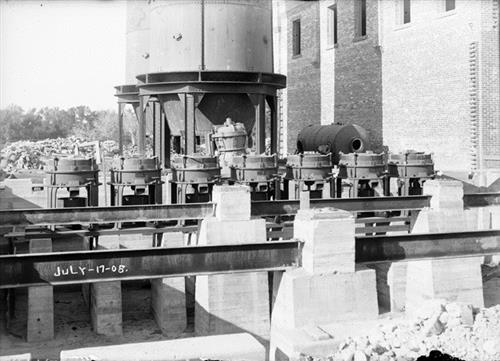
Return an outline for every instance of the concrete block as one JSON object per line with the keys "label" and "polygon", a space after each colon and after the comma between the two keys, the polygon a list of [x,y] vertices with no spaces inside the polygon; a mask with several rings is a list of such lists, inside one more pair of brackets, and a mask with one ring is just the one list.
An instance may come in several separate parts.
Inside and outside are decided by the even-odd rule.
{"label": "concrete block", "polygon": [[354,218],[351,213],[341,210],[330,208],[319,209],[299,210],[294,222],[294,238],[297,238],[305,242],[302,255],[302,263],[305,270],[311,273],[317,274],[331,272],[354,272],[355,268],[355,231]]}
{"label": "concrete block", "polygon": [[430,208],[435,210],[450,209],[463,209],[463,185],[460,181],[444,179],[437,179],[433,180],[429,180],[424,183],[423,190],[423,194],[432,196],[430,203]]}
{"label": "concrete block", "polygon": [[406,302],[405,306],[407,314],[412,315],[424,301],[435,299],[444,299],[450,302],[464,302],[480,308],[484,307],[481,269],[482,257],[472,257],[470,258],[427,260],[409,262],[407,268]]}
{"label": "concrete block", "polygon": [[[164,334],[170,336],[175,336],[180,334],[185,331],[187,324],[185,277],[175,277],[171,278],[155,279],[151,281],[151,303],[153,315],[158,325]],[[175,232],[171,233],[164,233],[162,239],[162,247],[180,247],[184,245],[184,237],[182,232]]]}
{"label": "concrete block", "polygon": [[368,319],[376,318],[378,314],[375,271],[364,267],[359,267],[354,273],[344,273],[312,275],[303,269],[297,269],[285,272],[283,275],[274,306],[272,317],[273,327],[289,329],[347,320]]}
{"label": "concrete block", "polygon": [[227,333],[248,332],[262,340],[269,338],[270,322],[268,279],[267,272],[254,272],[250,273],[239,273],[223,275],[196,276],[195,335],[223,334]]}
{"label": "concrete block", "polygon": [[180,334],[185,331],[187,324],[185,282],[184,277],[156,279],[151,281],[151,302],[153,314],[158,325],[164,334],[171,336]]}
{"label": "concrete block", "polygon": [[400,312],[404,311],[406,298],[406,269],[407,265],[405,262],[393,263],[386,262],[371,265],[368,267],[376,271],[377,292],[379,308],[385,312]]}
{"label": "concrete block", "polygon": [[244,221],[231,220],[221,221],[213,217],[204,219],[201,224],[198,240],[198,245],[227,244],[237,244],[261,242],[265,242],[266,236],[265,219],[256,219]]}
{"label": "concrete block", "polygon": [[251,216],[250,189],[248,186],[240,185],[217,185],[213,187],[212,199],[216,206],[216,218],[219,220],[249,220]]}
{"label": "concrete block", "polygon": [[[54,337],[54,314],[53,291],[53,286],[41,286],[39,287],[28,287],[27,331],[26,338],[28,342],[36,342],[49,340]],[[29,249],[30,253],[37,253],[52,252],[52,239],[33,239],[29,241]]]}
{"label": "concrete block", "polygon": [[195,359],[229,360],[236,361],[261,361],[266,359],[266,352],[264,346],[257,341],[254,337],[246,333],[238,333],[240,334],[213,336],[188,338],[162,341],[138,343],[85,348],[61,351],[60,356],[61,361],[82,361],[91,359],[96,361],[115,360],[152,360],[173,361]]}
{"label": "concrete block", "polygon": [[121,281],[112,281],[110,282],[103,282],[91,284],[90,297],[90,306],[91,322],[93,330],[98,334],[109,336],[120,335],[122,334],[122,306]]}
{"label": "concrete block", "polygon": [[[106,282],[94,283],[90,285],[90,311],[92,328],[96,333],[109,336],[122,335],[122,302],[121,281]],[[109,236],[100,236],[98,240],[98,245],[97,249],[115,249],[120,247],[119,237],[114,234]]]}

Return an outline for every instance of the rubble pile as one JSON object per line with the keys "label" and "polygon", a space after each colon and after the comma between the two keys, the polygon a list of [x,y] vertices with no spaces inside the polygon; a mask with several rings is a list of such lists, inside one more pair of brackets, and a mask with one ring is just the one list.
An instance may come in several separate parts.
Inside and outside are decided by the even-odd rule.
{"label": "rubble pile", "polygon": [[[89,157],[95,156],[95,149],[86,145],[89,141],[75,136],[71,136],[66,138],[48,139],[37,141],[19,141],[8,144],[0,151],[0,170],[8,174],[13,173],[18,170],[25,169],[42,169],[48,160],[58,156],[67,156],[76,154],[76,149],[78,149],[78,156]],[[118,143],[112,140],[108,140],[100,143],[104,157],[113,157],[119,154]],[[134,156],[137,152],[137,146],[129,145],[124,147],[124,157]]]}
{"label": "rubble pile", "polygon": [[421,308],[405,321],[394,324],[381,324],[378,329],[363,337],[349,338],[340,344],[336,353],[330,357],[329,361],[398,361],[435,360],[437,349],[451,357],[441,359],[457,360],[461,359],[469,361],[500,361],[500,305],[485,309],[474,309],[471,305],[457,302],[447,303],[443,300],[433,300],[424,303]]}

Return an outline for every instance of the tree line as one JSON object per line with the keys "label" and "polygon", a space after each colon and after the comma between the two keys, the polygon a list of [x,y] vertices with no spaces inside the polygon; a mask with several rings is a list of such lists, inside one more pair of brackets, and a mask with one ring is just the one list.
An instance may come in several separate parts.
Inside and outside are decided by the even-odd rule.
{"label": "tree line", "polygon": [[[112,110],[93,110],[84,105],[63,109],[56,107],[35,108],[26,110],[17,105],[10,105],[0,110],[0,149],[9,143],[21,140],[28,140],[35,141],[50,138],[65,138],[71,136],[76,136],[88,140],[113,140],[118,141],[119,133],[117,112]],[[124,115],[124,144],[134,144],[137,131],[137,123],[135,115],[132,109],[126,109]]]}

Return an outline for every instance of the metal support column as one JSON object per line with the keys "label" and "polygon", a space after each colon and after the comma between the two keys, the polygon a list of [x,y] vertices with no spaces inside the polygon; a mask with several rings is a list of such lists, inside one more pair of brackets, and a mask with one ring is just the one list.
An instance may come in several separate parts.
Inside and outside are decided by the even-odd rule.
{"label": "metal support column", "polygon": [[261,154],[265,152],[265,96],[261,94],[249,94],[249,98],[250,98],[254,106],[255,118],[255,138],[254,142],[257,154]]}
{"label": "metal support column", "polygon": [[270,123],[271,133],[271,151],[270,149],[271,154],[278,154],[279,134],[279,129],[277,113],[277,97],[273,96],[267,96],[267,101],[269,105],[271,113]]}
{"label": "metal support column", "polygon": [[196,151],[196,137],[195,132],[196,128],[195,124],[196,120],[195,117],[195,113],[196,107],[195,98],[193,94],[185,94],[184,97],[185,121],[185,130],[184,147],[184,151],[186,155],[193,155]]}
{"label": "metal support column", "polygon": [[147,100],[142,96],[138,98],[140,98],[139,107],[136,113],[138,120],[138,133],[137,137],[138,153],[140,155],[145,155],[145,140],[146,126],[146,122],[145,109],[147,105]]}
{"label": "metal support column", "polygon": [[122,155],[123,155],[123,118],[124,104],[120,103],[118,103],[118,121],[119,141],[119,154]]}

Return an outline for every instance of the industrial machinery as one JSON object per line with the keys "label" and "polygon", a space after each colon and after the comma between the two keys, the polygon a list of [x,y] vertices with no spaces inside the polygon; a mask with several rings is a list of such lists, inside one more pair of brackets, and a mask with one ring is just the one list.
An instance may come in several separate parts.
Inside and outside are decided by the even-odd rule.
{"label": "industrial machinery", "polygon": [[218,157],[197,155],[179,155],[172,158],[171,202],[172,203],[194,203],[207,202],[211,200],[212,189],[215,183],[220,180],[221,169],[218,163]]}
{"label": "industrial machinery", "polygon": [[383,153],[377,154],[370,151],[363,153],[350,153],[348,154],[340,153],[338,178],[343,179],[343,183],[349,183],[349,197],[373,197],[379,195],[384,195],[388,196],[390,193],[390,177],[398,176],[395,168],[392,164],[386,165],[385,156]]}
{"label": "industrial machinery", "polygon": [[310,194],[310,198],[322,198],[324,189],[328,190],[325,186],[329,186],[329,196],[333,198],[335,194],[335,185],[332,170],[333,167],[332,156],[329,152],[328,154],[299,154],[287,156],[286,173],[283,182],[283,194],[282,198],[287,199],[299,199],[299,195],[301,191],[308,191]]}
{"label": "industrial machinery", "polygon": [[[111,206],[118,205],[160,204],[162,202],[161,175],[161,169],[157,158],[144,158],[140,157],[124,158],[116,159],[110,172],[111,180],[109,183],[111,191]],[[131,191],[126,194],[127,188]]]}
{"label": "industrial machinery", "polygon": [[231,179],[236,183],[250,186],[251,196],[251,200],[275,200],[280,198],[280,178],[278,174],[278,158],[276,154],[271,156],[261,155],[245,155],[233,157],[231,168]]}
{"label": "industrial machinery", "polygon": [[434,164],[432,159],[432,155],[428,153],[418,152],[411,150],[409,150],[403,153],[389,153],[388,161],[396,165],[398,172],[398,195],[421,195],[423,183],[428,179],[432,179],[434,176]]}
{"label": "industrial machinery", "polygon": [[338,164],[340,152],[347,153],[361,153],[369,149],[369,139],[367,131],[363,128],[354,124],[345,125],[338,123],[327,125],[311,125],[303,129],[299,134],[297,140],[297,152],[302,153],[310,151],[324,154],[331,153],[333,164]]}
{"label": "industrial machinery", "polygon": [[247,138],[247,133],[243,123],[235,123],[228,117],[224,125],[217,127],[211,137],[214,143],[213,145],[213,149],[210,153],[212,154],[217,153],[221,168],[228,173],[223,175],[231,176],[229,168],[233,162],[233,157],[246,154]]}
{"label": "industrial machinery", "polygon": [[[99,183],[98,176],[99,170],[94,158],[66,157],[68,158],[55,158],[50,162],[46,171],[47,207],[50,208],[98,206],[98,189]],[[68,196],[58,197],[58,190],[66,189]],[[85,193],[81,194],[82,189],[85,189]]]}

